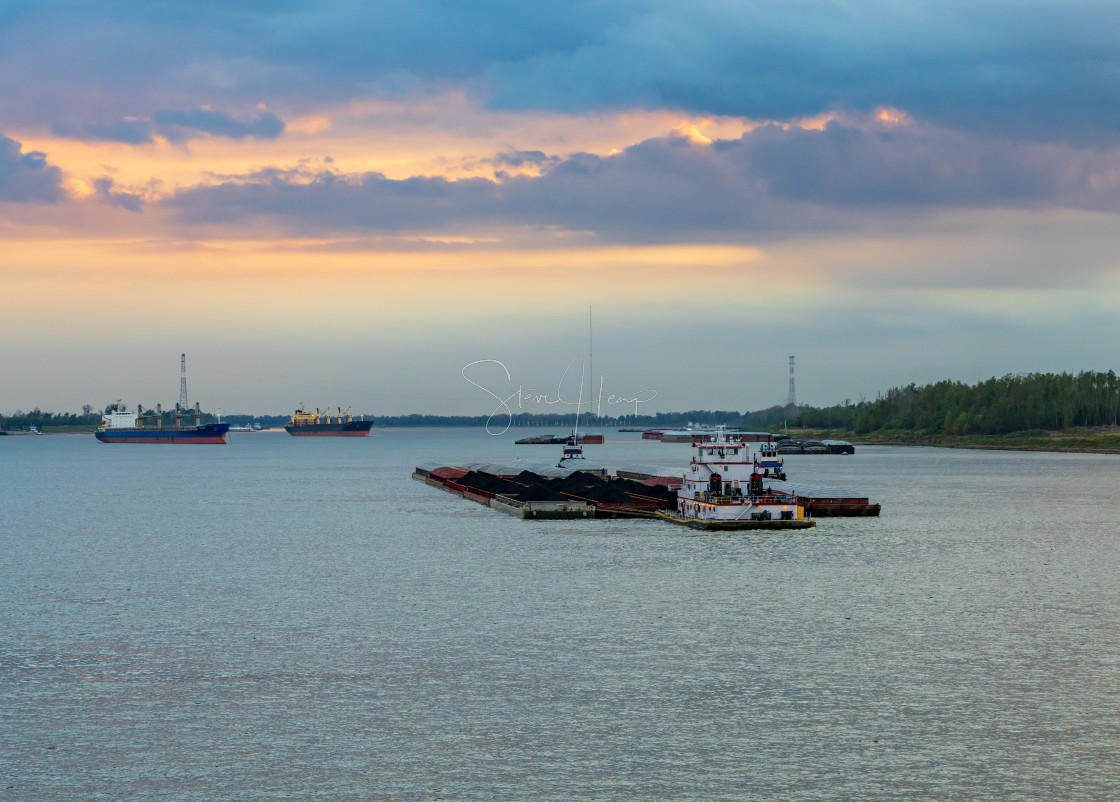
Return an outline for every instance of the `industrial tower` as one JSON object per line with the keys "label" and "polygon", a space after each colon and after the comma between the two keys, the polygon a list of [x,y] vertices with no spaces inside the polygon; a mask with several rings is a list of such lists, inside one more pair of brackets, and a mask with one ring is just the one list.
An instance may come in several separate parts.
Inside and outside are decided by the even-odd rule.
{"label": "industrial tower", "polygon": [[[180,397],[179,404],[180,408],[184,410],[188,408],[188,402],[187,387],[185,367],[185,352],[181,356],[181,378]],[[792,393],[792,378],[791,380],[791,395]],[[792,370],[792,357],[791,359],[791,372]]]}
{"label": "industrial tower", "polygon": [[795,356],[791,355],[789,358],[789,381],[787,406],[797,406],[796,397],[794,371],[794,366]]}

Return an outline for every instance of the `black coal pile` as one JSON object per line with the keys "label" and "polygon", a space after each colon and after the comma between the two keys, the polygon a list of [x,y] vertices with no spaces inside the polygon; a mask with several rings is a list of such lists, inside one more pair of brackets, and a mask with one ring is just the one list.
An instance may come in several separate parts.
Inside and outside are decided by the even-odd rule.
{"label": "black coal pile", "polygon": [[493,475],[475,471],[471,471],[455,481],[461,485],[497,494],[506,494],[517,493],[525,488],[521,485]]}
{"label": "black coal pile", "polygon": [[624,490],[615,486],[614,482],[601,483],[603,484],[590,486],[583,492],[582,496],[593,501],[605,503],[633,503],[634,499]]}
{"label": "black coal pile", "polygon": [[559,492],[568,493],[597,502],[626,504],[639,501],[632,496],[637,495],[662,501],[664,507],[676,507],[676,493],[662,488],[652,489],[632,480],[622,479],[605,479],[593,474],[577,471],[565,478],[544,480],[549,487]]}
{"label": "black coal pile", "polygon": [[522,501],[559,502],[570,500],[544,485],[531,485],[533,486],[524,487],[519,490],[516,496],[517,500]]}
{"label": "black coal pile", "polygon": [[627,492],[664,501],[675,507],[677,499],[677,492],[662,485],[648,486],[636,481],[624,479],[617,479],[616,483],[620,484]]}
{"label": "black coal pile", "polygon": [[543,481],[555,491],[583,495],[590,488],[605,484],[605,480],[597,475],[580,471],[576,471],[566,477],[560,477]]}
{"label": "black coal pile", "polygon": [[595,474],[577,471],[567,476],[548,479],[525,469],[512,481],[488,474],[472,471],[456,481],[461,485],[501,495],[513,496],[520,501],[533,501],[556,502],[567,500],[566,494],[599,503],[620,504],[632,504],[638,501],[634,496],[657,499],[667,508],[676,506],[676,492],[663,487],[649,487],[635,481],[624,479],[605,479]]}

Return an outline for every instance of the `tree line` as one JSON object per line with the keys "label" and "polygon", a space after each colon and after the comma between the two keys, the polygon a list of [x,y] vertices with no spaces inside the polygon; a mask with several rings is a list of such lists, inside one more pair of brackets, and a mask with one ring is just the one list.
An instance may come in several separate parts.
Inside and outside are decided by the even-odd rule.
{"label": "tree line", "polygon": [[89,404],[83,406],[81,414],[64,412],[60,413],[41,410],[37,407],[27,413],[17,409],[13,415],[7,416],[0,414],[0,430],[15,431],[27,431],[32,425],[41,430],[46,426],[93,426],[99,424],[103,412],[94,410]]}
{"label": "tree line", "polygon": [[[580,415],[580,428],[615,426],[650,428],[680,428],[692,423],[770,432],[786,427],[835,430],[862,435],[882,431],[904,431],[934,435],[1001,434],[1034,430],[1056,430],[1120,424],[1120,379],[1113,371],[1052,374],[1035,373],[992,378],[974,385],[947,380],[919,387],[915,384],[890,390],[871,401],[820,408],[776,406],[751,412],[696,410],[610,418],[584,413]],[[508,420],[512,426],[548,426],[569,428],[575,425],[576,414],[518,413],[510,419],[501,415],[448,416],[415,414],[395,416],[365,416],[380,426],[399,427],[445,426],[504,426]],[[13,430],[62,426],[97,426],[103,413],[86,404],[80,414],[17,410],[13,416],[0,415],[0,429]],[[225,414],[223,420],[233,423],[258,422],[266,426],[283,426],[289,416]],[[163,411],[164,425],[172,425],[174,410]],[[217,420],[212,414],[203,412],[203,423]],[[109,404],[104,411],[114,410],[117,404]]]}
{"label": "tree line", "polygon": [[799,409],[789,424],[804,428],[844,430],[859,435],[882,431],[905,431],[934,435],[1003,434],[1036,430],[1056,431],[1076,427],[1120,425],[1120,379],[1113,371],[1052,374],[1035,373],[994,378],[972,385],[947,380],[919,387],[915,384],[889,390],[875,400],[855,405]]}

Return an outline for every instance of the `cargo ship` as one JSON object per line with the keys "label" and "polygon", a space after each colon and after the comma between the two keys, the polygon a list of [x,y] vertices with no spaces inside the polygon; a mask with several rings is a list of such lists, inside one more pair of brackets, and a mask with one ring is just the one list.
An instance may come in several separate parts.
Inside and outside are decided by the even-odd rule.
{"label": "cargo ship", "polygon": [[358,421],[353,419],[352,408],[348,408],[344,421],[340,406],[337,417],[333,421],[329,411],[321,415],[318,409],[313,413],[305,411],[302,404],[292,415],[284,430],[294,436],[327,436],[350,437],[367,437],[373,425],[373,421],[365,421],[363,414]]}
{"label": "cargo ship", "polygon": [[[215,423],[201,424],[201,407],[196,403],[193,413],[189,416],[177,407],[174,427],[163,427],[162,422],[162,411],[158,405],[156,411],[145,414],[140,406],[134,413],[122,409],[104,414],[95,436],[97,440],[107,443],[225,444],[230,423]],[[184,419],[194,420],[194,425],[183,425]]]}

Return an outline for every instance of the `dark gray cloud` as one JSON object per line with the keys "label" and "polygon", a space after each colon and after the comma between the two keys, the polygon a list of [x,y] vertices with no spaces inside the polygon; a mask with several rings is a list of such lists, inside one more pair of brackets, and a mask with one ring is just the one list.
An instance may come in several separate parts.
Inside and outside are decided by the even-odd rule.
{"label": "dark gray cloud", "polygon": [[[285,220],[292,229],[305,232],[324,229],[399,232],[423,228],[441,229],[456,222],[491,218],[500,215],[499,188],[495,182],[482,179],[451,182],[441,178],[420,177],[401,180],[391,180],[376,172],[355,176],[341,176],[330,172],[294,177],[291,171],[260,171],[244,180],[184,190],[161,204],[178,210],[185,221],[195,223],[216,223],[251,220]],[[334,223],[328,223],[324,216],[336,215]]]}
{"label": "dark gray cloud", "polygon": [[[929,3],[743,0],[732,4],[721,0],[624,2],[525,3],[518,0],[391,0],[373,5],[312,0],[266,3],[84,3],[77,0],[44,0],[0,17],[0,118],[44,125],[63,118],[88,135],[111,135],[118,124],[104,122],[137,114],[154,120],[160,109],[210,105],[236,109],[260,102],[294,114],[322,100],[402,94],[454,86],[469,91],[492,107],[590,112],[645,106],[782,121],[835,109],[865,112],[885,104],[942,127],[1019,139],[1110,143],[1120,140],[1120,46],[1120,5],[1108,0],[1015,2],[959,0]],[[236,123],[195,113],[173,121],[184,130],[227,136],[274,136],[277,120]],[[137,134],[119,129],[119,142]]]}
{"label": "dark gray cloud", "polygon": [[113,179],[106,177],[93,181],[95,193],[98,198],[109,205],[120,207],[133,212],[142,212],[144,204],[144,197],[138,194],[116,189]]}
{"label": "dark gray cloud", "polygon": [[866,206],[1023,206],[1041,204],[1094,205],[1089,182],[1094,160],[1103,171],[1118,163],[1116,152],[1102,158],[1091,151],[1018,142],[1004,138],[964,135],[948,130],[919,127],[861,129],[832,122],[822,131],[765,126],[733,142],[718,143],[717,148],[733,163],[759,177],[774,195],[800,202]]}
{"label": "dark gray cloud", "polygon": [[28,203],[57,203],[65,197],[61,184],[61,170],[47,163],[45,154],[35,151],[24,153],[20,143],[0,134],[0,201]]}
{"label": "dark gray cloud", "polygon": [[254,119],[246,121],[238,120],[228,114],[207,109],[197,109],[192,111],[161,110],[154,113],[151,119],[127,119],[105,124],[56,121],[50,125],[51,132],[57,136],[86,141],[109,141],[130,144],[149,144],[157,134],[173,142],[181,142],[203,134],[240,140],[246,138],[275,139],[283,133],[285,125],[281,118],[270,112],[262,112]]}
{"label": "dark gray cloud", "polygon": [[550,156],[541,151],[513,151],[502,153],[490,160],[497,167],[511,167],[518,168],[529,165],[540,167],[558,162],[559,158],[555,156]]}
{"label": "dark gray cloud", "polygon": [[152,127],[148,121],[123,120],[107,124],[95,123],[77,123],[61,121],[53,122],[50,126],[51,133],[60,137],[85,141],[104,141],[131,144],[143,144],[152,142]]}
{"label": "dark gray cloud", "polygon": [[1120,152],[1077,149],[1066,146],[1015,143],[996,137],[971,136],[915,125],[885,127],[830,124],[822,131],[763,126],[739,138],[702,146],[677,137],[648,140],[609,158],[580,153],[562,160],[533,155],[533,162],[547,166],[544,174],[457,181],[423,177],[395,181],[377,173],[349,176],[329,172],[265,171],[215,185],[187,189],[164,202],[188,222],[235,223],[243,219],[272,220],[305,232],[432,233],[458,226],[543,227],[592,233],[605,240],[635,242],[752,240],[782,233],[840,230],[877,220],[904,221],[938,212],[987,208],[1120,210]]}
{"label": "dark gray cloud", "polygon": [[263,112],[255,120],[239,121],[227,114],[206,109],[197,109],[192,111],[177,111],[169,110],[157,111],[153,116],[153,122],[160,133],[172,140],[189,138],[193,133],[197,132],[239,140],[251,137],[259,139],[275,139],[284,132],[284,121],[272,112]]}

